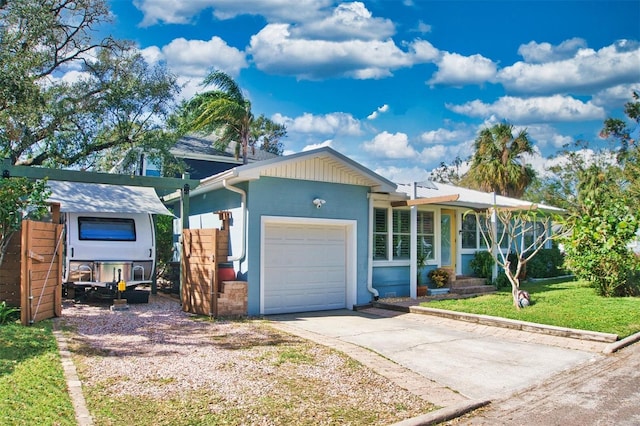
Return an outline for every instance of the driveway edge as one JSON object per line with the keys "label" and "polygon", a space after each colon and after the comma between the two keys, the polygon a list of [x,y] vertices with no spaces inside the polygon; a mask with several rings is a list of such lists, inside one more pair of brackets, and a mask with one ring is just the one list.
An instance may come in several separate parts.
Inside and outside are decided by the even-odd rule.
{"label": "driveway edge", "polygon": [[429,413],[408,419],[395,423],[390,426],[416,426],[431,425],[440,423],[457,418],[472,411],[485,406],[492,402],[488,400],[482,401],[472,401],[451,406]]}
{"label": "driveway edge", "polygon": [[75,412],[75,416],[78,426],[93,426],[93,420],[87,408],[85,399],[83,394],[81,382],[79,378],[69,350],[67,340],[63,333],[58,328],[57,321],[53,320],[53,334],[56,339],[69,395]]}
{"label": "driveway edge", "polygon": [[402,312],[437,316],[455,320],[459,320],[476,323],[484,325],[500,327],[563,337],[607,343],[615,343],[618,339],[618,335],[614,334],[552,326],[523,321],[502,318],[485,315],[472,314],[435,308],[430,308],[419,306],[401,306],[387,303],[373,302],[374,307]]}

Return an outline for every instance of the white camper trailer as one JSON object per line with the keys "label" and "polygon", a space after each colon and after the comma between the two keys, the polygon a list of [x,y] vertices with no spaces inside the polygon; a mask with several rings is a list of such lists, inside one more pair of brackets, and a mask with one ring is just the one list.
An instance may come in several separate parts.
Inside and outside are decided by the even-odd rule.
{"label": "white camper trailer", "polygon": [[106,298],[114,297],[118,290],[118,283],[123,282],[127,290],[132,290],[139,285],[151,283],[155,274],[156,248],[153,214],[171,214],[159,200],[153,188],[149,188],[67,182],[51,181],[48,184],[52,192],[50,200],[61,204],[62,220],[65,226],[65,265],[63,286],[69,297],[80,298],[95,296]]}

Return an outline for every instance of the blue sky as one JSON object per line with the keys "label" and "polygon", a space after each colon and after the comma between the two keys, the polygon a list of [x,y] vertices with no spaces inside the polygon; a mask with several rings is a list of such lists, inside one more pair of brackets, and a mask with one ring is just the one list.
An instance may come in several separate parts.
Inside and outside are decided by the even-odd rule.
{"label": "blue sky", "polygon": [[231,75],[245,91],[255,114],[263,114],[287,126],[288,135],[283,141],[287,153],[328,145],[393,181],[402,182],[421,181],[443,161],[451,163],[457,156],[465,159],[473,153],[472,144],[479,130],[506,119],[518,129],[525,127],[540,154],[528,160],[538,169],[565,144],[578,140],[595,141],[606,116],[622,116],[622,105],[630,99],[632,89],[640,91],[640,1],[464,1],[382,0],[350,2],[323,0],[110,0],[115,21],[106,29],[116,37],[133,40],[150,62],[163,61],[184,86],[183,98],[205,89],[199,85],[209,70],[220,69]]}

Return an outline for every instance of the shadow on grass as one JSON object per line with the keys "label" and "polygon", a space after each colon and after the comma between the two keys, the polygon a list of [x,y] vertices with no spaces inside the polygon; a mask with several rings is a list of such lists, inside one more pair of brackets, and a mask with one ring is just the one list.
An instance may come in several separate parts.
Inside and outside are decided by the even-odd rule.
{"label": "shadow on grass", "polygon": [[31,358],[50,352],[57,350],[57,346],[51,330],[51,321],[44,321],[28,328],[17,323],[11,323],[0,326],[0,376],[12,374],[16,367],[21,363]]}

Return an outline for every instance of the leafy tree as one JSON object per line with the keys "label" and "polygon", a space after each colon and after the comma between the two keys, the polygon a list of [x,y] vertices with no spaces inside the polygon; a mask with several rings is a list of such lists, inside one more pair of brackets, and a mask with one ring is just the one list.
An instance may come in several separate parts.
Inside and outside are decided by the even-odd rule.
{"label": "leafy tree", "polygon": [[633,92],[633,101],[625,104],[625,111],[632,124],[628,125],[624,120],[610,118],[605,121],[601,136],[608,138],[615,144],[612,151],[600,153],[597,159],[586,167],[578,169],[574,179],[576,190],[576,204],[572,209],[571,221],[575,230],[565,243],[567,264],[578,276],[591,282],[601,296],[620,296],[638,294],[640,290],[640,283],[635,281],[640,270],[640,261],[630,250],[629,243],[638,238],[640,226],[640,217],[637,206],[640,201],[640,183],[638,170],[639,146],[632,136],[639,131],[640,105],[638,94]]}
{"label": "leafy tree", "polygon": [[11,240],[15,233],[20,227],[21,223],[24,218],[39,218],[47,213],[47,200],[50,194],[45,181],[32,181],[26,178],[0,178],[0,266],[2,265],[6,253]]}
{"label": "leafy tree", "polygon": [[[516,308],[520,309],[518,294],[520,290],[520,279],[528,262],[544,249],[549,241],[562,238],[568,231],[564,219],[557,214],[539,211],[535,205],[528,209],[499,208],[489,209],[485,212],[472,212],[466,213],[475,215],[481,235],[487,247],[499,247],[494,251],[489,251],[498,266],[502,268],[506,277],[511,285],[513,303]],[[509,251],[499,249],[504,241],[508,242]]]}
{"label": "leafy tree", "polygon": [[237,142],[236,157],[242,156],[243,164],[247,164],[247,155],[249,147],[254,147],[257,142],[261,141],[268,151],[281,153],[281,146],[279,140],[286,135],[286,129],[263,116],[255,119],[251,109],[251,102],[245,97],[237,83],[227,74],[221,71],[212,71],[203,82],[203,86],[215,86],[216,89],[198,94],[183,107],[182,121],[185,132],[190,131],[206,134],[216,133],[219,137],[214,144],[218,149],[225,149],[232,142]]}
{"label": "leafy tree", "polygon": [[[167,117],[174,109],[173,100],[179,89],[175,78],[161,66],[149,67],[131,44],[108,37],[94,41],[98,28],[109,22],[110,16],[106,0],[21,0],[0,3],[0,129],[0,153],[16,164],[37,166],[109,169],[117,162],[128,161],[129,153],[154,147],[160,156],[168,151],[167,147],[174,139],[164,126]],[[75,71],[64,79],[60,78],[71,70]]]}
{"label": "leafy tree", "polygon": [[460,168],[463,162],[463,161],[458,155],[454,160],[452,164],[450,165],[445,162],[441,162],[439,166],[430,173],[430,180],[435,181],[433,182],[447,183],[455,185],[459,184],[461,179],[460,172]]}
{"label": "leafy tree", "polygon": [[514,138],[513,133],[513,125],[506,123],[500,123],[489,128],[483,129],[475,140],[474,147],[475,151],[471,161],[470,169],[462,178],[460,183],[471,188],[489,192],[495,192],[500,195],[520,198],[529,184],[533,181],[535,174],[534,170],[523,162],[522,155],[528,153],[533,153],[532,145],[525,130],[520,131]]}
{"label": "leafy tree", "polygon": [[251,131],[251,140],[254,141],[253,146],[254,148],[257,143],[259,145],[259,149],[277,155],[282,155],[283,151],[283,145],[281,139],[286,136],[286,128],[284,125],[276,123],[261,114],[259,117],[252,122]]}
{"label": "leafy tree", "polygon": [[605,200],[601,199],[597,202],[588,198],[584,204],[586,212],[572,216],[571,221],[574,230],[565,243],[566,259],[567,264],[578,277],[590,281],[601,296],[615,296],[634,295],[638,290],[637,283],[634,284],[632,271],[637,271],[639,266],[638,260],[631,252],[627,245],[635,237],[640,221],[637,210],[625,204],[623,200],[611,198]]}

